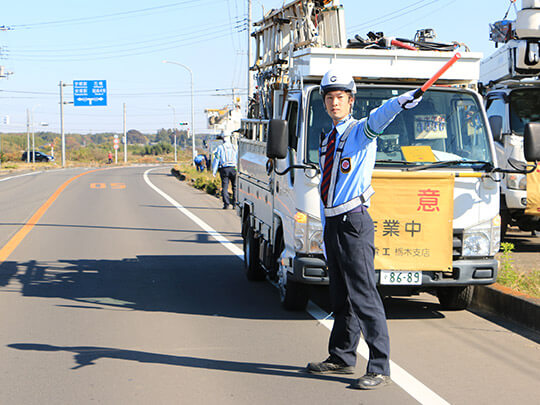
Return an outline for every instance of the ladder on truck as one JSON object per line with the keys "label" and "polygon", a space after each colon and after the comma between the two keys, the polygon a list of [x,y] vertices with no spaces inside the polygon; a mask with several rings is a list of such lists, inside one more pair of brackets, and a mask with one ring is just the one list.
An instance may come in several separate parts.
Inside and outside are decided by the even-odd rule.
{"label": "ladder on truck", "polygon": [[268,119],[272,117],[272,90],[285,89],[288,85],[288,73],[292,63],[292,53],[297,50],[310,47],[341,48],[345,47],[347,42],[346,37],[344,12],[342,6],[335,6],[334,1],[322,0],[295,0],[278,9],[273,9],[261,20],[253,24],[257,28],[251,35],[255,41],[255,64],[249,69],[256,71],[257,90],[254,102],[258,105],[249,112],[250,118],[259,118]]}

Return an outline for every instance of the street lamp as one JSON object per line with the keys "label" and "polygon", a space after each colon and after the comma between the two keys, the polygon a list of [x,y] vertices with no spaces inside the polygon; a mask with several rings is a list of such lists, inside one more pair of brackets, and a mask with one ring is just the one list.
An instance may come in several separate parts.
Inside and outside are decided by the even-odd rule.
{"label": "street lamp", "polygon": [[162,63],[166,63],[173,64],[180,66],[184,68],[190,73],[191,83],[191,120],[192,142],[192,155],[193,155],[192,159],[196,158],[195,157],[195,141],[194,120],[194,115],[193,82],[193,74],[191,69],[185,65],[177,62],[164,60],[163,59]]}
{"label": "street lamp", "polygon": [[173,111],[173,122],[174,140],[174,161],[177,162],[177,148],[176,129],[176,115],[174,106],[170,105],[168,105]]}

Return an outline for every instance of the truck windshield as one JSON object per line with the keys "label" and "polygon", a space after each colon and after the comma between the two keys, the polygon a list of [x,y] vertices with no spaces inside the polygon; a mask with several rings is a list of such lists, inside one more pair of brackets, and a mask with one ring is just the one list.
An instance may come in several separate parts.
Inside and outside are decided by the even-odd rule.
{"label": "truck windshield", "polygon": [[512,133],[523,136],[525,125],[530,122],[540,121],[540,88],[531,88],[527,89],[521,89],[512,91],[510,97],[510,122]]}
{"label": "truck windshield", "polygon": [[[416,108],[400,113],[377,140],[377,166],[391,165],[395,166],[449,161],[471,161],[471,165],[481,162],[492,163],[485,122],[477,98],[468,92],[457,89],[434,89],[424,93],[423,100]],[[321,95],[316,88],[310,95],[307,123],[307,148],[306,161],[313,163],[318,162],[318,149],[322,134],[328,133],[332,126],[331,120],[325,112]],[[363,88],[359,86],[355,99],[353,115],[357,120],[364,117],[372,110],[388,99],[409,90],[402,88],[397,89],[378,87]],[[468,167],[465,163],[458,167]]]}

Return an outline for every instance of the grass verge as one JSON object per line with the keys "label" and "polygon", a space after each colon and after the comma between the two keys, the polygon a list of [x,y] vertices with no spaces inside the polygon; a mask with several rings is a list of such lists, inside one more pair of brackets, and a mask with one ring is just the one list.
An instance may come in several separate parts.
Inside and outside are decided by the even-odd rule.
{"label": "grass verge", "polygon": [[212,195],[221,196],[221,183],[219,178],[214,178],[210,171],[202,171],[204,172],[197,171],[195,167],[186,163],[174,166],[170,172],[181,180],[189,182],[194,187],[204,191]]}
{"label": "grass verge", "polygon": [[512,243],[504,242],[500,245],[503,251],[500,257],[500,266],[497,281],[500,285],[504,286],[534,298],[540,298],[540,271],[536,270],[526,273],[514,270],[512,253],[514,246]]}

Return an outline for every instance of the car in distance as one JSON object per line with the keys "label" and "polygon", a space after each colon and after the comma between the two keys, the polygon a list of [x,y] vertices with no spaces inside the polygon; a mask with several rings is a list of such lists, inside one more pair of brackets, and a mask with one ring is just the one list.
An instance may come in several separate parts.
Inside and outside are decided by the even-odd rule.
{"label": "car in distance", "polygon": [[[38,162],[49,162],[54,161],[54,157],[38,151],[35,151],[35,161]],[[27,161],[28,159],[28,152],[24,151],[22,155],[21,160],[23,161]],[[33,162],[33,152],[29,152],[29,160]]]}

